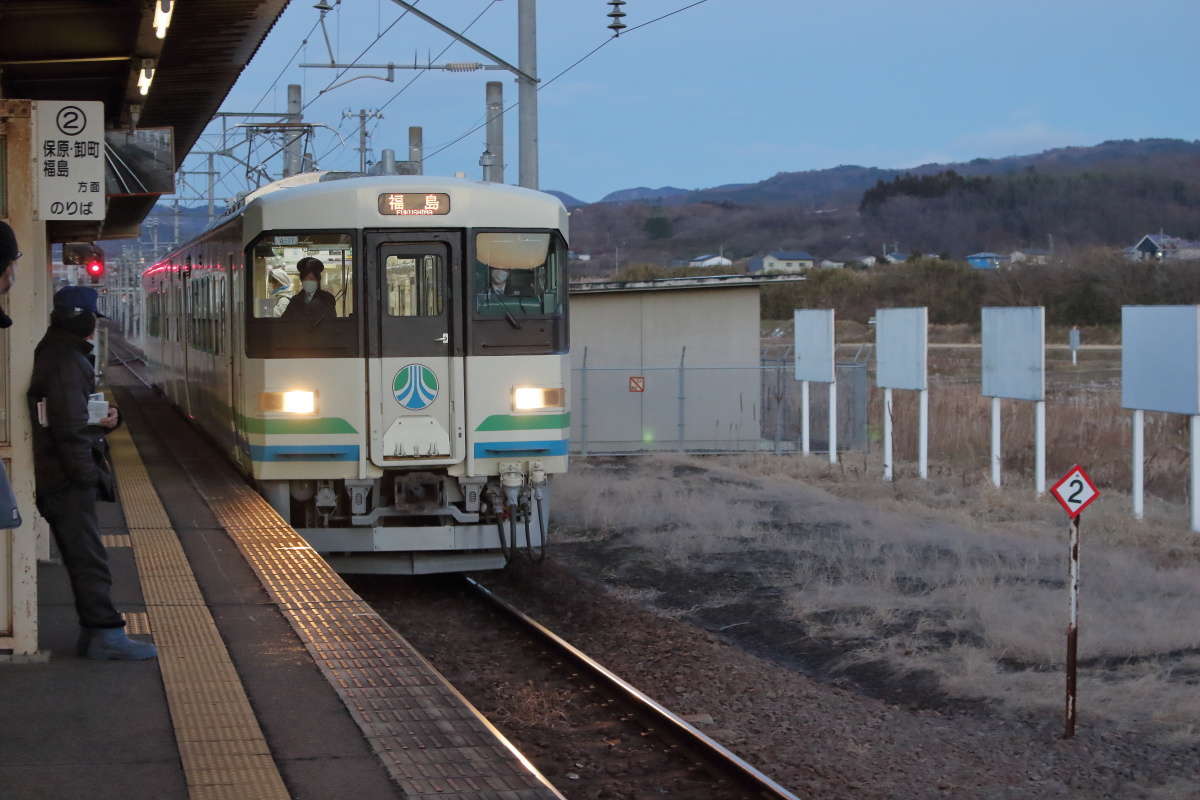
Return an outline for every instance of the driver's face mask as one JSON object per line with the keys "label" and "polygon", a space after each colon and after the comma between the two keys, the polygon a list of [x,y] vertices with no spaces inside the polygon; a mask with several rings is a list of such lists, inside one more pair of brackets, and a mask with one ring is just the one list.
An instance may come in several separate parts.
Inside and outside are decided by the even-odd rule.
{"label": "driver's face mask", "polygon": [[302,283],[302,288],[307,294],[312,295],[316,292],[319,287],[319,281],[313,280],[304,280]]}
{"label": "driver's face mask", "polygon": [[509,273],[508,270],[494,269],[491,273],[491,282],[494,289],[503,289],[508,278]]}

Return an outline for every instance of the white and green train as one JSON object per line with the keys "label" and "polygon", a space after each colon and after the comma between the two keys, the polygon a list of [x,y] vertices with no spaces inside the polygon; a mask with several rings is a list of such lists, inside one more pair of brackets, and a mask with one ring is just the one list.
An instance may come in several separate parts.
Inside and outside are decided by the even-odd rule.
{"label": "white and green train", "polygon": [[568,334],[566,267],[567,212],[554,196],[512,186],[429,176],[334,177],[313,173],[255,192],[240,209],[142,274],[144,324],[139,342],[156,384],[250,476],[274,508],[341,571],[404,574],[499,568],[518,552],[541,553],[550,506],[548,476],[566,471],[570,422],[566,393]]}

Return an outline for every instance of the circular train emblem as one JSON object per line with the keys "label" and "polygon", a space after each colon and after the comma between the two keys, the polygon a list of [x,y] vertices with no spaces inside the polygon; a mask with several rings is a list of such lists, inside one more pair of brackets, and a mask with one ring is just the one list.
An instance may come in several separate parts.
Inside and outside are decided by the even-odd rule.
{"label": "circular train emblem", "polygon": [[423,410],[434,402],[438,394],[439,386],[436,374],[432,369],[421,364],[410,364],[400,368],[393,381],[393,392],[395,400],[403,407],[410,410]]}

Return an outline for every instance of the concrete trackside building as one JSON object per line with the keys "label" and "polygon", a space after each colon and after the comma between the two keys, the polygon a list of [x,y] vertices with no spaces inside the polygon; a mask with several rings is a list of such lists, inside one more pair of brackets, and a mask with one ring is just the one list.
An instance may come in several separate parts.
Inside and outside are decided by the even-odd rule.
{"label": "concrete trackside building", "polygon": [[759,450],[761,438],[762,382],[760,348],[760,287],[803,280],[800,275],[752,276],[736,275],[621,282],[615,281],[581,283],[571,286],[571,450],[576,453],[614,452]]}

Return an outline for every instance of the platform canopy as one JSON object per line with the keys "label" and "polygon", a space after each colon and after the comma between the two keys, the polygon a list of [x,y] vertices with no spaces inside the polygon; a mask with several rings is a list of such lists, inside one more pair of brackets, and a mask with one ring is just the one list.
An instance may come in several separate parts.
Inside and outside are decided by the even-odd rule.
{"label": "platform canopy", "polygon": [[[33,0],[0,3],[0,98],[43,100],[96,100],[105,102],[107,129],[173,127],[176,169],[196,141],[287,4],[286,0]],[[133,235],[155,203],[157,195],[111,196],[104,223],[51,223],[52,240],[113,238]],[[147,65],[156,70],[147,95],[141,95],[138,85],[139,72]],[[155,14],[169,8],[172,14],[163,39],[156,35]]]}

